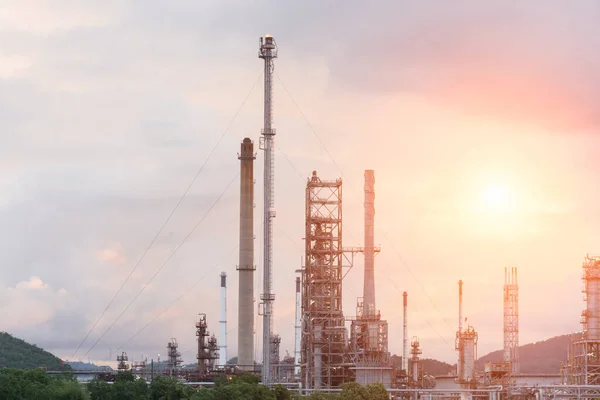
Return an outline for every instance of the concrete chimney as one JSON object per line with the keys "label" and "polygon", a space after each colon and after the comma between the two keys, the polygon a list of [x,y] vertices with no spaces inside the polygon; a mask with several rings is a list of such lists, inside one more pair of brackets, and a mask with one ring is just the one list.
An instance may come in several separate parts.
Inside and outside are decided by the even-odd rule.
{"label": "concrete chimney", "polygon": [[364,234],[364,270],[363,311],[364,315],[368,315],[372,316],[376,314],[374,273],[374,255],[375,251],[374,242],[374,216],[375,212],[374,203],[375,196],[374,187],[375,179],[374,174],[374,170],[365,170],[364,177],[365,181],[364,186],[364,221],[365,225]]}
{"label": "concrete chimney", "polygon": [[252,140],[245,138],[241,145],[241,153],[237,156],[241,163],[240,178],[240,228],[239,263],[238,267],[239,279],[238,339],[238,366],[243,370],[254,371],[254,243],[253,220],[254,212],[254,182],[253,169],[255,157]]}

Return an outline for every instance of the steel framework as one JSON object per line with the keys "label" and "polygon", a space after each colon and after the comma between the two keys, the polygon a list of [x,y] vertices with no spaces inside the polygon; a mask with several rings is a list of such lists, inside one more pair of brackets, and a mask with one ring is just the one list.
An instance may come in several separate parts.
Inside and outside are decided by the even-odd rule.
{"label": "steel framework", "polygon": [[278,54],[277,46],[273,37],[266,35],[260,38],[259,57],[264,60],[264,126],[262,133],[260,149],[264,150],[264,244],[263,255],[264,259],[263,266],[263,294],[261,295],[263,322],[263,355],[262,380],[263,384],[271,384],[271,362],[272,354],[271,347],[273,331],[272,322],[273,304],[275,297],[272,291],[273,257],[273,221],[275,217],[274,194],[274,137],[276,132],[273,126],[273,109],[272,96],[273,90],[272,79],[274,68],[274,60]]}
{"label": "steel framework", "polygon": [[169,369],[169,374],[173,376],[176,372],[176,370],[182,363],[181,354],[178,350],[178,343],[176,339],[172,338],[170,342],[168,342],[167,349],[167,365]]}
{"label": "steel framework", "polygon": [[505,268],[504,303],[504,350],[503,357],[505,362],[510,364],[510,370],[512,374],[518,374],[520,369],[519,364],[519,356],[518,352],[519,340],[519,325],[518,302],[517,268],[510,268],[512,269]]}
{"label": "steel framework", "polygon": [[344,364],[347,345],[347,334],[342,307],[342,272],[343,258],[342,237],[342,180],[322,181],[314,170],[307,183],[305,202],[306,221],[305,230],[305,264],[302,276],[302,316],[301,375],[305,387],[317,389],[338,387],[344,382],[346,373]]}
{"label": "steel framework", "polygon": [[586,256],[583,265],[583,273],[582,277],[584,284],[584,293],[586,304],[586,308],[582,313],[581,322],[583,326],[583,332],[580,339],[573,343],[570,354],[571,362],[567,368],[568,374],[568,383],[579,385],[600,385],[600,257],[594,257]]}
{"label": "steel framework", "polygon": [[207,327],[206,314],[201,313],[199,316],[199,320],[196,324],[196,334],[198,343],[197,354],[199,376],[207,376],[209,372],[214,366],[215,361],[218,357],[218,347],[216,343],[216,338],[212,337],[209,338],[210,334]]}

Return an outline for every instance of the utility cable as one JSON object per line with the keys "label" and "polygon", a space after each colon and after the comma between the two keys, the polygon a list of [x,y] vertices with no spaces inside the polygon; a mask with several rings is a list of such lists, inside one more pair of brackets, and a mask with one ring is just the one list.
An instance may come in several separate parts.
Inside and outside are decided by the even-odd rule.
{"label": "utility cable", "polygon": [[[172,307],[178,302],[192,291],[200,282],[204,280],[209,273],[214,271],[210,270],[203,275],[193,284],[185,291],[180,294],[175,300],[147,323],[126,341],[122,345],[117,348],[117,351],[124,348],[128,344],[136,337],[141,333],[149,326],[163,315]],[[216,263],[215,268],[218,268],[224,258],[232,254],[235,250],[239,249],[237,245],[236,247],[225,254],[225,256],[221,257],[220,261]]]}
{"label": "utility cable", "polygon": [[[302,110],[281,79],[276,71],[274,73],[285,91],[292,101],[300,113],[302,117],[312,133],[321,145],[328,156],[343,177],[343,171],[335,160],[330,152]],[[400,254],[386,233],[380,229],[380,231],[390,244],[395,253],[401,262],[418,284],[423,292],[448,326],[453,329],[447,320],[433,301],[433,300],[425,290],[423,285],[413,272],[406,262],[400,255]],[[365,209],[365,205],[358,195],[357,197]]]}
{"label": "utility cable", "polygon": [[83,355],[81,359],[85,358],[85,357],[111,329],[116,323],[126,312],[152,282],[156,277],[173,257],[181,247],[188,239],[192,235],[196,229],[204,220],[213,209],[223,196],[237,179],[239,175],[239,171],[232,180],[228,184],[226,188],[221,192],[213,203],[197,222],[192,229],[175,248],[167,259],[159,268],[150,279],[142,288],[119,315],[96,341],[88,351]]}
{"label": "utility cable", "polygon": [[87,333],[73,354],[71,358],[74,358],[76,354],[108,310],[138,267],[154,244],[174,214],[181,204],[183,200],[187,195],[201,173],[221,142],[225,135],[226,135],[242,109],[257,85],[262,75],[262,69],[261,72],[248,93],[236,111],[223,132],[192,180],[185,190],[172,210],[152,240],[120,286],[101,314]]}

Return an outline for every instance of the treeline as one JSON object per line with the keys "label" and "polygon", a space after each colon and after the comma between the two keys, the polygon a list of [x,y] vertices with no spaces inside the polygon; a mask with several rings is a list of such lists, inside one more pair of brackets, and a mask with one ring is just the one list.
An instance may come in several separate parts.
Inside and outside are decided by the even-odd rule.
{"label": "treeline", "polygon": [[[196,389],[168,377],[156,377],[149,386],[144,380],[135,378],[130,372],[120,373],[112,384],[96,379],[86,384],[80,383],[69,373],[59,376],[50,376],[41,370],[27,370],[1,369],[0,374],[0,400],[21,400],[25,399],[46,400],[233,400],[237,399],[260,400],[292,400],[300,397],[280,385],[269,388],[259,384],[259,379],[256,375],[245,374],[226,379],[218,379],[213,387]],[[345,384],[341,393],[331,394],[313,394],[306,398],[314,400],[386,400],[390,398],[382,384],[362,386],[356,383]]]}

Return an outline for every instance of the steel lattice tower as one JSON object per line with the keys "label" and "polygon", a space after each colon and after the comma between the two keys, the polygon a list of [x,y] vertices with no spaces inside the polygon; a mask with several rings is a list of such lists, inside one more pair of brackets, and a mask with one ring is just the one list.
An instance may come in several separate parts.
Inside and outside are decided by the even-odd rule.
{"label": "steel lattice tower", "polygon": [[272,289],[273,233],[273,221],[275,217],[274,196],[274,142],[275,130],[273,126],[273,114],[272,95],[273,91],[272,80],[274,68],[274,60],[277,56],[277,47],[273,37],[266,35],[260,38],[259,57],[264,60],[264,128],[262,129],[261,148],[264,152],[264,244],[263,255],[264,259],[263,266],[263,293],[261,297],[263,308],[263,353],[262,380],[263,384],[271,384],[271,361],[273,357],[271,349],[272,323],[272,317],[274,296]]}
{"label": "steel lattice tower", "polygon": [[519,373],[519,357],[518,353],[519,339],[519,332],[518,297],[517,268],[510,268],[512,269],[505,268],[504,301],[504,352],[503,357],[505,362],[510,363],[510,370],[512,374]]}
{"label": "steel lattice tower", "polygon": [[342,236],[342,182],[340,178],[334,181],[322,181],[314,170],[312,176],[308,181],[306,189],[305,264],[302,279],[302,318],[301,375],[305,387],[314,389],[338,387],[344,382],[345,373],[343,365],[347,344],[347,335],[342,307],[342,271],[343,261]]}

